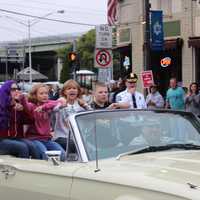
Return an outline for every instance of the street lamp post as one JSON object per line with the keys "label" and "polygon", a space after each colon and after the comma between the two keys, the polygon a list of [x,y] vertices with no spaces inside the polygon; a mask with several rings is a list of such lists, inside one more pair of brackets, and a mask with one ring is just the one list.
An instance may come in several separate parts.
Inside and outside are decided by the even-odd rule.
{"label": "street lamp post", "polygon": [[145,20],[145,30],[144,39],[145,37],[144,46],[144,70],[149,70],[150,68],[150,4],[149,0],[144,0],[144,4]]}
{"label": "street lamp post", "polygon": [[32,63],[31,48],[31,37],[30,26],[31,28],[30,20],[28,20],[28,45],[29,59],[29,81],[31,85],[32,83]]}
{"label": "street lamp post", "polygon": [[[28,20],[27,28],[28,26],[28,44],[29,60],[29,82],[31,86],[32,82],[32,61],[31,46],[32,46],[31,41],[31,26],[32,26],[39,22],[41,20],[39,19],[35,21],[33,20],[32,24],[30,20]],[[41,17],[46,17],[51,15],[55,13],[56,12],[50,12],[52,13],[48,13]],[[58,13],[62,14],[66,11],[62,10],[57,10],[56,13]]]}

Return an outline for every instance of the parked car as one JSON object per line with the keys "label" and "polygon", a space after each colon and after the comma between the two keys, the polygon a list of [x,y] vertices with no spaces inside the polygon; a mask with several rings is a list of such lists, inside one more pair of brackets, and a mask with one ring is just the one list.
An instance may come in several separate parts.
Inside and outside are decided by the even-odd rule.
{"label": "parked car", "polygon": [[30,159],[22,159],[4,155],[0,155],[0,192],[2,200],[18,199],[39,200],[65,200],[69,199],[84,200],[174,200],[199,200],[200,196],[200,164],[199,160],[200,156],[200,122],[193,114],[179,111],[164,111],[156,110],[152,111],[142,110],[117,110],[113,111],[91,111],[80,113],[72,114],[66,119],[70,130],[69,141],[74,141],[75,149],[71,147],[71,142],[67,144],[66,162],[60,162],[56,156],[57,152],[47,152],[49,156],[49,160],[45,161]]}

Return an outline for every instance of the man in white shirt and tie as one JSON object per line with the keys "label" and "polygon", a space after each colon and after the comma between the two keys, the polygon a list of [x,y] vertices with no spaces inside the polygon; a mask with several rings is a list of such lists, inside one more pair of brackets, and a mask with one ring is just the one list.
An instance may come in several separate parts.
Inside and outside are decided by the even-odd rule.
{"label": "man in white shirt and tie", "polygon": [[136,91],[137,82],[138,78],[136,74],[134,73],[130,73],[126,78],[126,90],[123,91],[119,93],[116,97],[116,102],[121,103],[126,103],[129,108],[141,109],[145,109],[147,108],[146,103],[144,97],[145,96],[141,93]]}

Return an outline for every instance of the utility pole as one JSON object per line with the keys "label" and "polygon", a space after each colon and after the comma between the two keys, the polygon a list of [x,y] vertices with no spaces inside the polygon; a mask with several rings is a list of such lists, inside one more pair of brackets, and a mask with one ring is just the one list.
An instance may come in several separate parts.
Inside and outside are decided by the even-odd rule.
{"label": "utility pole", "polygon": [[[77,63],[75,59],[75,62],[73,64],[73,79],[76,80],[76,69],[77,65],[76,67]],[[77,46],[76,41],[77,40],[73,40],[73,52],[76,52],[77,47],[75,46]]]}
{"label": "utility pole", "polygon": [[6,49],[6,69],[5,76],[5,80],[8,80],[8,46]]}
{"label": "utility pole", "polygon": [[150,5],[149,0],[144,0],[144,14],[145,26],[144,43],[144,70],[149,70],[150,68]]}
{"label": "utility pole", "polygon": [[31,85],[32,83],[32,63],[31,48],[31,37],[30,26],[31,28],[30,20],[28,20],[28,48],[29,52],[28,50],[29,54],[29,81]]}

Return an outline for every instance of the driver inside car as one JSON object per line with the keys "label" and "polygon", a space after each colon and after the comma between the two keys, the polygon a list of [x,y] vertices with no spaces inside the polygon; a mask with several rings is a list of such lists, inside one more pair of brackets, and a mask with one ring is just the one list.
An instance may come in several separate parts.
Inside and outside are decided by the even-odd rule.
{"label": "driver inside car", "polygon": [[141,134],[137,137],[136,137],[128,144],[130,145],[155,146],[159,146],[166,145],[170,140],[169,138],[164,136],[164,132],[162,130],[159,122],[158,121],[150,120],[147,122],[145,122],[141,129]]}

